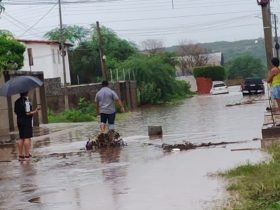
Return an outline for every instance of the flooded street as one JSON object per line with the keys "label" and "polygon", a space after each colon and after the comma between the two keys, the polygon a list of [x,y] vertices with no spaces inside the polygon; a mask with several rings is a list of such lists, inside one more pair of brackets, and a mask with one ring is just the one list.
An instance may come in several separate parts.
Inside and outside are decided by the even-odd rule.
{"label": "flooded street", "polygon": [[[252,104],[232,106],[226,106],[251,99],[232,89],[231,94],[211,96],[198,96],[188,99],[177,105],[169,105],[143,109],[128,114],[126,118],[117,122],[117,129],[128,145],[123,148],[115,148],[90,152],[82,150],[85,146],[87,139],[98,131],[98,126],[96,122],[80,124],[67,124],[68,129],[59,129],[59,125],[42,125],[52,130],[52,134],[34,138],[32,153],[34,157],[32,161],[20,163],[16,159],[16,149],[14,145],[0,148],[0,209],[38,209],[81,210],[175,210],[219,209],[228,195],[225,189],[225,181],[213,174],[219,171],[226,170],[243,163],[260,161],[267,156],[259,150],[261,142],[252,140],[260,137],[265,108],[264,96],[253,97],[259,100]],[[182,143],[188,141],[195,144],[212,142],[233,141],[245,141],[244,143],[176,152],[165,153],[159,146],[163,143],[171,144],[176,143]],[[151,140],[148,136],[148,125],[162,125],[164,138]],[[256,148],[256,150],[238,151],[231,150],[243,148]]]}

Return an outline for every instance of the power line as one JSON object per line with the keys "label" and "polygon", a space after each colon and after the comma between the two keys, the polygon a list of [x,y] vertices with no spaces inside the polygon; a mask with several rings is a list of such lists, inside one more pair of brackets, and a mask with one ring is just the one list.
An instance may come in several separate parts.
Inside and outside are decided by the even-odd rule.
{"label": "power line", "polygon": [[[20,1],[7,1],[6,0],[5,5],[46,5],[57,4],[57,2],[55,1],[48,1],[50,0],[42,1],[43,0],[39,1],[38,0],[33,2],[29,1],[25,1],[24,0]],[[76,0],[74,1],[64,1],[60,3],[63,4],[83,4],[96,3],[100,3],[100,1],[96,0],[92,1],[93,0]],[[116,1],[118,0],[103,0],[102,2],[109,2]]]}
{"label": "power line", "polygon": [[[95,7],[93,8],[88,8],[88,5],[84,10],[80,8],[72,8],[76,11],[88,11],[97,10],[97,11],[103,8],[105,8],[105,11],[124,10],[130,10],[137,9],[137,10],[146,8],[150,9],[154,11],[156,9],[154,8],[155,6],[157,10],[164,6],[169,9],[169,4],[162,2],[163,3],[158,3],[154,5],[152,4],[146,5],[136,4],[127,4],[123,6],[120,7],[120,5],[112,4],[111,4],[109,9],[108,6],[104,5],[95,5]],[[240,3],[238,3],[234,2],[236,3],[231,3],[212,5],[214,4],[199,5],[195,4],[197,5],[188,6],[190,5],[188,3],[187,6],[184,4],[178,6],[175,10],[184,9],[204,8],[208,8],[210,6],[216,6],[214,7],[223,6],[221,7],[229,6],[240,5]],[[134,6],[135,5],[135,7],[131,7]],[[149,10],[144,10],[147,11]]]}
{"label": "power line", "polygon": [[12,16],[10,15],[6,12],[5,11],[5,16],[2,17],[4,18],[11,23],[19,28],[21,28],[25,30],[27,25],[24,23],[18,20]]}
{"label": "power line", "polygon": [[105,21],[101,21],[104,23],[122,22],[128,22],[132,21],[132,22],[136,21],[149,20],[149,21],[154,20],[173,19],[183,18],[190,17],[196,17],[211,16],[227,14],[239,14],[244,12],[248,13],[249,12],[256,12],[254,11],[237,11],[239,12],[235,12],[227,13],[229,12],[213,13],[208,13],[192,15],[175,16],[163,17],[147,18],[130,19],[117,20]]}
{"label": "power line", "polygon": [[48,13],[46,13],[37,21],[26,30],[19,36],[22,36],[28,32],[29,31],[40,22],[54,9],[57,5],[53,5],[47,12]]}
{"label": "power line", "polygon": [[158,32],[150,33],[119,33],[119,35],[132,35],[144,37],[151,36],[162,36],[175,35],[180,33],[181,34],[189,34],[193,33],[202,32],[213,31],[226,30],[234,28],[246,27],[251,26],[256,26],[253,24],[245,24],[241,25],[238,25],[227,27],[214,28],[194,30],[190,30],[186,31],[186,30],[177,31],[173,31],[167,30],[164,32],[156,33]]}
{"label": "power line", "polygon": [[[157,32],[159,37],[162,31],[164,33],[169,30],[178,31],[182,30],[182,27],[186,27],[182,33],[186,33],[186,29],[196,32],[200,30],[213,30],[214,32],[216,26],[224,25],[231,22],[235,22],[242,18],[237,15],[237,14],[246,14],[247,17],[244,16],[244,20],[248,23],[249,14],[260,14],[260,10],[255,10],[231,11],[236,7],[232,7],[240,3],[244,4],[248,3],[241,0],[230,2],[223,0],[213,0],[210,2],[205,0],[195,1],[195,4],[189,2],[192,0],[175,0],[175,9],[171,11],[170,0],[113,0],[80,0],[61,0],[64,11],[64,17],[79,15],[85,17],[87,22],[77,21],[77,18],[73,19],[69,18],[65,19],[68,24],[66,25],[80,24],[87,25],[98,20],[109,25],[116,33],[130,32],[136,34],[151,36]],[[34,19],[34,13],[38,13],[43,14],[43,10],[46,6],[57,4],[57,0],[4,0],[5,4],[11,9],[16,8],[20,10],[14,15],[19,15],[18,20],[20,16],[20,22],[31,22],[31,18]],[[32,35],[39,35],[44,34],[47,29],[52,26],[47,24],[57,17],[48,15],[48,21],[41,21],[46,18],[43,18],[29,27],[22,32],[21,36],[28,37],[32,37]],[[142,28],[139,24],[137,29],[126,28],[122,29],[116,29],[117,23],[126,23],[131,22],[136,24],[141,21],[154,24],[154,27],[148,28]],[[119,14],[115,19],[107,20],[106,13],[115,13]],[[220,12],[211,12],[210,9],[217,6],[224,7],[223,10],[217,10]],[[30,16],[26,13],[23,12],[25,7],[32,8],[34,12],[29,12]],[[155,11],[166,11],[165,15],[155,16]],[[195,24],[191,24],[183,25],[184,22],[191,23],[186,18],[195,19]],[[188,9],[195,9],[197,8],[201,8],[201,10],[196,10],[196,13],[192,15]],[[119,18],[124,14],[133,13],[130,19],[128,15],[121,19]],[[238,17],[232,19],[224,20],[230,15],[238,16]],[[43,22],[44,24],[43,31],[38,26],[39,22]],[[136,18],[135,17],[138,13],[138,11],[142,13],[146,12],[146,14]],[[169,20],[162,25],[157,25],[157,21],[164,21]],[[16,23],[19,30],[20,31],[23,25]],[[211,22],[208,16],[218,19]],[[0,20],[1,26],[5,25]],[[197,13],[204,11],[204,13],[199,14]],[[171,25],[164,24],[170,22]],[[36,29],[36,33],[32,32]],[[169,15],[166,14],[172,14],[175,16]],[[36,11],[40,6],[41,8]]]}
{"label": "power line", "polygon": [[[148,18],[130,19],[123,19],[115,21],[116,20],[101,21],[104,23],[110,23],[121,22],[125,23],[126,22],[147,21],[151,22],[153,20],[157,20],[176,19],[183,18],[194,17],[191,15],[185,15],[181,16],[174,16],[164,17]],[[258,13],[249,13],[249,11],[245,11],[245,13],[248,15],[239,16],[231,18],[225,19],[221,19],[218,21],[214,20],[212,22],[214,21],[214,23],[225,22],[236,20],[238,20],[244,18],[252,17]],[[233,12],[231,13],[209,13],[199,14],[195,15],[198,17],[203,16],[215,15],[230,14],[235,14],[244,13],[242,12]],[[194,23],[196,24],[193,24],[197,26],[202,25],[209,24],[209,21],[201,24]],[[91,24],[88,22],[75,22],[77,23],[72,23],[75,24]],[[40,28],[44,28],[52,26],[54,27],[57,25],[51,25],[47,26],[45,25],[46,26]],[[165,26],[161,26],[165,28],[167,27]],[[126,30],[130,30],[132,29],[128,29]],[[211,25],[211,20],[210,23]],[[72,24],[67,24],[70,25]],[[188,27],[190,26],[185,26]],[[20,23],[22,23],[21,21]],[[39,29],[38,27],[37,29]],[[154,27],[153,28],[154,30]]]}

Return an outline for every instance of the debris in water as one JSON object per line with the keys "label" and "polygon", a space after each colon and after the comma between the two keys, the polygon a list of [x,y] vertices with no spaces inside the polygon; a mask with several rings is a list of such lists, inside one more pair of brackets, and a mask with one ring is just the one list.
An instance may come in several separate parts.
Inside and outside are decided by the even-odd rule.
{"label": "debris in water", "polygon": [[162,144],[163,151],[164,150],[170,152],[175,150],[176,151],[180,150],[180,151],[184,150],[188,150],[193,149],[200,147],[205,147],[216,146],[229,144],[244,143],[244,141],[236,141],[234,142],[225,142],[213,143],[211,142],[207,143],[203,143],[196,145],[192,143],[188,142],[186,142],[182,144],[176,144],[172,145],[168,144]]}
{"label": "debris in water", "polygon": [[108,132],[102,133],[98,133],[93,139],[89,139],[86,144],[86,150],[91,150],[94,148],[114,147],[116,147],[126,146],[126,143],[120,138],[120,134],[117,132],[113,130],[109,130]]}
{"label": "debris in water", "polygon": [[29,200],[27,200],[31,203],[41,203],[40,198],[41,197],[37,197],[33,198]]}
{"label": "debris in water", "polygon": [[162,137],[163,132],[162,130],[162,126],[148,126],[148,134],[150,137],[154,136],[158,137]]}
{"label": "debris in water", "polygon": [[238,149],[231,149],[231,151],[246,151],[259,150],[258,148],[242,148]]}
{"label": "debris in water", "polygon": [[232,106],[243,105],[252,104],[255,102],[253,100],[249,100],[247,101],[241,102],[232,104],[228,104],[226,105],[227,107]]}

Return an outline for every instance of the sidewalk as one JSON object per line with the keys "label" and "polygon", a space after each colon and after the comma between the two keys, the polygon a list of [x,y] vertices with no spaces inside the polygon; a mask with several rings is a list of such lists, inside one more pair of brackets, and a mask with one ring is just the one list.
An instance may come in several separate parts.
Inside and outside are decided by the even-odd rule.
{"label": "sidewalk", "polygon": [[[97,124],[97,122],[85,122],[83,123],[55,123],[45,124],[41,124],[40,127],[34,127],[33,130],[33,136],[32,140],[36,140],[44,138],[48,136],[60,135],[61,134],[65,132],[67,132],[71,130],[75,130],[90,124]],[[11,132],[0,135],[0,146],[11,145],[15,144],[15,140],[19,138],[17,129],[16,131]]]}
{"label": "sidewalk", "polygon": [[272,111],[268,110],[265,111],[264,116],[264,122],[262,128],[262,147],[266,148],[272,144],[276,143],[280,143],[280,112],[275,105],[272,104]]}

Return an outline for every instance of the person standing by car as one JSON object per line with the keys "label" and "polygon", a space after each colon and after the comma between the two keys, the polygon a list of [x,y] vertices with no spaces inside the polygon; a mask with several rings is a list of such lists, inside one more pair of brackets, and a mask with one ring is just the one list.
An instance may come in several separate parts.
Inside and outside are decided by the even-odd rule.
{"label": "person standing by car", "polygon": [[271,62],[273,66],[271,70],[269,72],[268,78],[267,82],[270,83],[272,89],[271,90],[271,97],[276,101],[278,108],[279,112],[280,110],[280,74],[279,63],[279,59],[274,57],[274,58],[271,59]]}
{"label": "person standing by car", "polygon": [[[41,108],[36,108],[36,109],[32,111],[32,107],[31,103],[28,98],[28,92],[23,92],[25,93],[20,93],[20,98],[19,98],[15,101],[14,112],[16,113],[17,117],[17,124],[19,132],[19,140],[17,141],[19,154],[18,159],[19,161],[28,160],[31,156],[30,154],[31,138],[33,135],[33,115],[37,113],[40,109]],[[23,147],[25,151],[25,157],[23,154]]]}
{"label": "person standing by car", "polygon": [[108,121],[108,125],[109,131],[114,131],[114,123],[116,114],[115,103],[116,103],[121,107],[121,111],[124,112],[124,108],[122,102],[114,91],[108,87],[108,81],[103,81],[102,83],[102,87],[97,93],[95,99],[96,104],[97,114],[100,114],[100,118],[101,124],[100,126],[101,132],[105,132],[106,128],[106,124]]}

